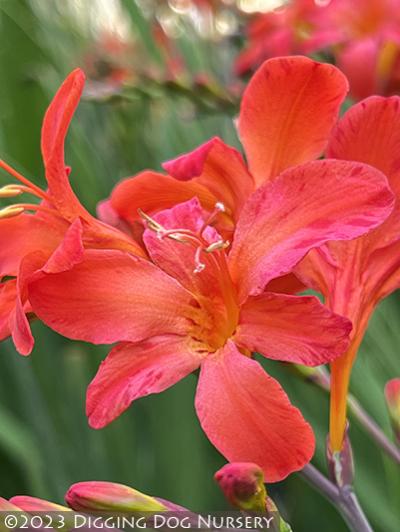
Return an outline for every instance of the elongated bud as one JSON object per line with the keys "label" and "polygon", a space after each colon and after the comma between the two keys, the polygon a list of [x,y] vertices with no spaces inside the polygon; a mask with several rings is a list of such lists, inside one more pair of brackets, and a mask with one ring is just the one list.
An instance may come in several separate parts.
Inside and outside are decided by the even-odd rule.
{"label": "elongated bud", "polygon": [[266,513],[266,504],[267,494],[264,482],[264,477],[262,469],[258,465],[251,463],[232,463],[226,465],[216,472],[214,477],[229,502],[235,507],[241,510],[262,512]]}
{"label": "elongated bud", "polygon": [[128,512],[162,512],[167,510],[166,506],[154,498],[127,486],[108,482],[93,482],[83,482],[72,485],[69,489],[65,497],[66,502],[71,509],[78,511],[84,511],[91,512],[95,511]]}
{"label": "elongated bud", "polygon": [[11,184],[10,185],[6,185],[2,187],[0,187],[0,198],[8,198],[15,197],[22,194],[24,192],[23,191],[19,185],[15,185]]}
{"label": "elongated bud", "polygon": [[385,397],[390,419],[393,429],[394,434],[397,441],[400,445],[400,378],[394,378],[386,383],[385,390]]}
{"label": "elongated bud", "polygon": [[23,207],[13,206],[15,205],[10,205],[0,210],[0,219],[11,218],[19,215],[24,212],[25,209]]}
{"label": "elongated bud", "polygon": [[354,479],[354,463],[352,450],[349,437],[348,436],[348,425],[347,425],[342,447],[341,451],[336,451],[332,452],[329,442],[329,436],[327,440],[327,459],[329,472],[332,479],[339,488],[343,488],[345,486],[352,486]]}
{"label": "elongated bud", "polygon": [[18,506],[7,500],[1,497],[0,498],[0,512],[10,511],[12,512],[22,510]]}
{"label": "elongated bud", "polygon": [[23,510],[27,512],[58,512],[71,511],[70,509],[64,506],[38,498],[27,496],[15,496],[9,500],[10,502]]}

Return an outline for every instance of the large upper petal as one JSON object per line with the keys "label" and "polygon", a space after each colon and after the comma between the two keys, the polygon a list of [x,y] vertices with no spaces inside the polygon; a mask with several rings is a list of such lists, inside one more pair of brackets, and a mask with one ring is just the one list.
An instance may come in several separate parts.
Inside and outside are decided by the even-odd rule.
{"label": "large upper petal", "polygon": [[41,147],[45,169],[46,178],[52,198],[60,213],[70,220],[79,216],[90,219],[90,215],[79,202],[71,187],[64,159],[64,144],[69,125],[78,104],[84,87],[85,79],[83,71],[75,68],[66,78],[54,97],[46,112],[42,127]]}
{"label": "large upper petal", "polygon": [[255,297],[250,297],[241,308],[238,327],[234,338],[236,343],[253,352],[256,351],[269,358],[311,366],[320,365],[331,361],[344,353],[349,343],[349,336],[352,326],[350,321],[333,313],[314,296],[294,296],[270,293],[265,293]]}
{"label": "large upper petal", "polygon": [[341,72],[332,65],[319,63],[305,57],[272,58],[263,64],[252,78],[243,95],[238,125],[240,137],[246,153],[250,170],[258,185],[276,176],[289,167],[317,158],[324,150],[331,130],[337,119],[340,106],[346,95],[348,88],[346,79]]}
{"label": "large upper petal", "polygon": [[250,197],[243,209],[237,226],[229,259],[231,275],[238,286],[241,302],[249,295],[256,295],[262,292],[267,282],[274,278],[288,273],[309,250],[319,246],[329,240],[342,240],[353,239],[378,225],[388,217],[393,208],[393,195],[383,174],[370,166],[348,161],[324,160],[307,163],[287,170],[272,182],[262,186]]}
{"label": "large upper petal", "polygon": [[86,411],[90,426],[94,428],[102,428],[124,412],[134,400],[147,395],[163,391],[176,383],[199,367],[201,356],[191,348],[189,341],[184,337],[173,335],[165,335],[150,338],[138,343],[123,343],[115,347],[101,365],[94,379],[89,386],[87,394],[87,402]]}
{"label": "large upper petal", "polygon": [[112,343],[118,341],[138,341],[150,336],[169,333],[184,334],[187,330],[187,321],[193,310],[191,305],[192,296],[172,278],[148,261],[119,251],[87,250],[84,255],[83,261],[65,272],[44,275],[29,285],[29,299],[35,312],[41,320],[58,332],[71,338],[96,343]]}
{"label": "large upper petal", "polygon": [[312,429],[302,416],[299,410],[292,406],[287,396],[276,380],[269,376],[258,363],[240,353],[231,341],[221,351],[207,357],[203,360],[196,396],[196,410],[203,429],[214,446],[231,462],[255,462],[264,470],[266,482],[273,482],[281,480],[289,474],[302,468],[312,458],[315,444]]}

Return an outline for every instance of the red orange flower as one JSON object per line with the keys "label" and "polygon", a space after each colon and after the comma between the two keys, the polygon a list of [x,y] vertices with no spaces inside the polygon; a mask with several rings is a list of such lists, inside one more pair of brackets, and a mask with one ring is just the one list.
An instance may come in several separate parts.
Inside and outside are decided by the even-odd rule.
{"label": "red orange flower", "polygon": [[[249,356],[255,350],[269,358],[317,366],[339,356],[346,347],[350,323],[329,312],[313,297],[299,297],[265,292],[264,288],[271,279],[288,273],[308,250],[330,239],[353,238],[381,222],[392,209],[392,195],[382,174],[366,166],[350,162],[315,161],[285,171],[270,184],[263,185],[247,200],[238,219],[231,251],[227,253],[226,244],[210,225],[217,213],[206,219],[196,198],[146,219],[149,226],[143,237],[151,261],[121,251],[85,250],[80,260],[67,271],[59,273],[40,272],[29,284],[29,300],[36,314],[53,329],[71,338],[98,343],[120,342],[110,353],[88,390],[87,411],[90,425],[101,428],[119,415],[137,398],[166,389],[196,369],[201,368],[196,400],[196,409],[202,426],[212,443],[231,461],[251,460],[262,465],[268,481],[275,481],[304,466],[314,453],[313,432],[276,381],[265,373],[259,364]],[[365,204],[371,208],[363,213]]]}

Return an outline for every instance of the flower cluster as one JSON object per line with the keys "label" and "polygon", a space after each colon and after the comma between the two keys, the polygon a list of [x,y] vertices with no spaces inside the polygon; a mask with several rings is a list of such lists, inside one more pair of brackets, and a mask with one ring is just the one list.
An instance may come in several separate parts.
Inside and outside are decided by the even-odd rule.
{"label": "flower cluster", "polygon": [[[59,89],[44,117],[41,146],[48,189],[43,191],[2,161],[0,166],[20,182],[0,188],[0,196],[12,198],[28,192],[41,202],[15,203],[0,210],[0,338],[12,337],[18,352],[27,356],[35,345],[29,322],[35,317],[66,337],[96,344],[115,344],[87,390],[87,414],[91,427],[102,428],[116,418],[138,398],[164,390],[195,371],[200,369],[195,404],[200,423],[211,442],[229,461],[258,463],[268,483],[280,480],[310,462],[315,445],[312,429],[275,379],[266,373],[255,354],[274,360],[311,366],[332,363],[332,449],[340,450],[344,434],[346,395],[351,367],[374,306],[399,285],[398,187],[400,130],[400,98],[375,97],[357,104],[338,121],[339,110],[349,88],[346,78],[336,67],[299,56],[270,59],[255,72],[243,95],[237,127],[245,155],[215,137],[193,151],[163,164],[165,174],[148,170],[122,181],[100,206],[97,219],[80,204],[69,183],[70,168],[64,162],[64,139],[84,86],[84,74],[78,69],[70,74]],[[325,306],[314,296],[296,295],[306,287],[313,287],[325,296]]]}
{"label": "flower cluster", "polygon": [[293,0],[278,10],[258,15],[249,21],[247,32],[247,46],[237,59],[235,66],[236,73],[241,75],[253,70],[267,58],[294,53],[326,53],[335,60],[335,64],[344,72],[350,81],[351,95],[358,100],[373,94],[389,95],[398,92],[400,85],[400,20],[397,0]]}

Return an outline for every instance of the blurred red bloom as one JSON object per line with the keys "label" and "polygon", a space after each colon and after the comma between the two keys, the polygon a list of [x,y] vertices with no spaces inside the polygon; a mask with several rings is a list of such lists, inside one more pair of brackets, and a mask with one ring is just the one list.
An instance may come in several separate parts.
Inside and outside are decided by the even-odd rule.
{"label": "blurred red bloom", "polygon": [[325,51],[333,56],[337,65],[348,77],[350,84],[350,94],[358,100],[373,94],[388,95],[398,91],[400,87],[400,19],[397,0],[332,0],[325,2],[319,2],[312,0],[294,0],[282,9],[254,17],[250,22],[248,28],[248,45],[238,57],[235,66],[236,74],[241,75],[256,69],[265,59],[282,55],[303,53],[307,54],[318,51]]}

